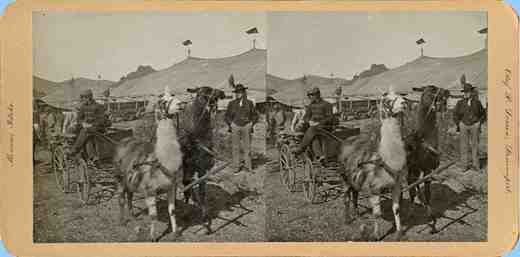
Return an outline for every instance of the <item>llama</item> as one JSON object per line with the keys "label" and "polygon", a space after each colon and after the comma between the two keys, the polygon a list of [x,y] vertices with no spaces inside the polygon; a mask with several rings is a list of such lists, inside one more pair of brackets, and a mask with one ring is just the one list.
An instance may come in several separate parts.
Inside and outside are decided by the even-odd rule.
{"label": "llama", "polygon": [[375,219],[381,216],[380,196],[385,189],[392,189],[392,209],[394,216],[394,222],[398,240],[403,234],[400,215],[400,202],[403,182],[407,175],[405,146],[401,132],[401,124],[400,117],[406,107],[405,99],[391,91],[381,99],[380,113],[381,119],[379,134],[373,133],[377,128],[369,128],[368,132],[343,142],[338,161],[343,165],[344,171],[342,175],[347,189],[344,198],[346,223],[350,221],[349,205],[353,203],[354,211],[357,216],[357,200],[359,192],[368,193],[374,222],[373,238],[378,238],[378,225]]}
{"label": "llama", "polygon": [[[416,129],[412,134],[407,137],[408,167],[409,170],[408,183],[411,184],[418,180],[421,176],[427,176],[440,165],[439,140],[440,142],[439,128],[443,126],[437,123],[444,122],[442,118],[438,121],[437,114],[443,115],[446,110],[447,101],[450,95],[449,90],[439,88],[433,85],[429,85],[421,88],[413,88],[414,91],[422,92],[417,113],[417,120],[415,125]],[[413,214],[414,203],[418,202],[426,207],[426,211],[428,218],[433,219],[431,207],[431,180],[426,180],[423,184],[424,203],[415,197],[421,192],[419,185],[415,187],[410,188],[409,192],[412,209],[411,214]]]}
{"label": "llama", "polygon": [[154,146],[151,142],[141,141],[134,138],[128,138],[121,141],[116,147],[114,158],[114,162],[115,166],[120,173],[119,195],[120,215],[121,224],[124,224],[127,220],[128,213],[125,212],[125,195],[127,202],[128,212],[132,215],[132,197],[134,192],[140,191],[144,193],[149,216],[151,218],[150,227],[150,237],[153,242],[157,239],[155,229],[157,221],[157,211],[156,202],[158,191],[167,191],[168,207],[168,212],[170,219],[170,228],[172,233],[177,234],[177,226],[175,214],[175,205],[177,185],[181,180],[183,176],[182,163],[183,154],[177,138],[177,134],[176,127],[170,117],[180,111],[180,101],[171,96],[166,88],[165,93],[161,100],[163,111],[161,119],[158,122],[156,131],[157,141]]}
{"label": "llama", "polygon": [[[224,91],[207,87],[201,87],[187,90],[197,94],[196,98],[191,103],[186,104],[181,100],[170,95],[167,88],[159,103],[158,122],[156,130],[156,143],[138,141],[134,139],[125,140],[119,145],[115,159],[116,167],[120,167],[122,177],[120,185],[120,197],[119,202],[120,206],[121,220],[126,223],[125,202],[125,195],[129,212],[132,210],[132,198],[133,192],[141,191],[145,192],[145,200],[151,219],[150,237],[154,240],[156,239],[154,225],[157,221],[156,194],[160,191],[167,190],[168,210],[170,218],[171,232],[177,233],[175,214],[175,204],[177,187],[180,182],[185,186],[191,183],[196,172],[202,178],[214,164],[214,157],[197,145],[203,145],[211,150],[212,132],[210,124],[211,112],[217,105],[217,101],[225,98]],[[201,181],[198,186],[198,202],[202,211],[203,220],[207,220],[207,204],[206,181]],[[187,202],[192,195],[190,189],[185,191],[184,198]],[[207,229],[210,234],[210,225],[208,219]]]}

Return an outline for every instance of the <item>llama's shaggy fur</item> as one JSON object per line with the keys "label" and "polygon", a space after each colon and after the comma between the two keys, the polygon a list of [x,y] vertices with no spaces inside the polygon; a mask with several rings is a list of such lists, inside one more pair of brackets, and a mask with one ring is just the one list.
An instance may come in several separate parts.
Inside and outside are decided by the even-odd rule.
{"label": "llama's shaggy fur", "polygon": [[[157,139],[155,146],[155,154],[159,162],[164,167],[170,172],[178,172],[182,165],[182,154],[180,145],[177,139],[177,132],[174,124],[171,119],[163,119],[158,122],[156,133]],[[172,175],[177,176],[180,174],[173,174]]]}
{"label": "llama's shaggy fur", "polygon": [[406,163],[406,157],[405,146],[402,139],[401,131],[401,127],[397,118],[392,117],[383,120],[381,130],[381,143],[380,141],[378,152],[383,161],[393,170],[401,170],[405,167]]}

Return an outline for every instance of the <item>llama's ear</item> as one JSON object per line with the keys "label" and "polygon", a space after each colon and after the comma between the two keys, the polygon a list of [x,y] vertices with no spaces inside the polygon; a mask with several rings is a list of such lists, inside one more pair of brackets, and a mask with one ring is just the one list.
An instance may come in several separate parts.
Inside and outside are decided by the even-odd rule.
{"label": "llama's ear", "polygon": [[466,83],[466,79],[465,74],[463,74],[460,79],[461,85],[465,85]]}
{"label": "llama's ear", "polygon": [[389,95],[391,95],[395,94],[394,89],[392,85],[391,86],[390,84],[389,89],[388,91]]}

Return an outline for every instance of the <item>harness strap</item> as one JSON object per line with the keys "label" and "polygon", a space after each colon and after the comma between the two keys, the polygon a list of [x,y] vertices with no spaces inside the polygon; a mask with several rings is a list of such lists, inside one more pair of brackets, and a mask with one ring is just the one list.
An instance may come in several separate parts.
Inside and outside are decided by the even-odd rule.
{"label": "harness strap", "polygon": [[160,170],[166,177],[171,178],[172,178],[172,175],[170,175],[167,169],[163,166],[162,166],[158,160],[159,159],[153,159],[155,160],[145,162],[137,163],[132,166],[134,170],[142,166],[146,166],[147,165],[153,167],[151,168],[156,168]]}
{"label": "harness strap", "polygon": [[390,172],[390,174],[394,175],[394,176],[398,174],[399,171],[394,169],[389,166],[379,157],[380,158],[374,159],[376,160],[371,160],[360,162],[358,163],[358,167],[359,167],[366,164],[373,164],[377,166],[383,167],[386,170]]}

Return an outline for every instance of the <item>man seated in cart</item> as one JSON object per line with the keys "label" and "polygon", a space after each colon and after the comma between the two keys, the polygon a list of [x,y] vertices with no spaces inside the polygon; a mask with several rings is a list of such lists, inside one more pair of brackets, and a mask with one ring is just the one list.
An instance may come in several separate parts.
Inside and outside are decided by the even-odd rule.
{"label": "man seated in cart", "polygon": [[[298,148],[293,151],[294,154],[302,154],[308,146],[312,143],[317,135],[319,135],[321,130],[331,131],[333,127],[335,118],[333,112],[333,108],[332,104],[328,102],[321,97],[320,88],[315,87],[306,92],[311,102],[305,109],[305,114],[303,118],[304,123],[308,124],[308,129],[306,130],[302,141]],[[325,149],[321,149],[321,145],[317,147],[313,147],[314,154],[319,158],[323,158]]]}
{"label": "man seated in cart", "polygon": [[103,105],[96,102],[93,96],[92,90],[88,89],[81,92],[80,97],[81,105],[78,112],[77,121],[77,126],[79,130],[79,133],[73,146],[69,151],[69,154],[73,156],[79,153],[88,142],[87,153],[89,157],[95,157],[95,150],[92,143],[90,144],[92,137],[95,133],[103,133],[106,128],[110,126],[110,122],[105,113],[105,109]]}

